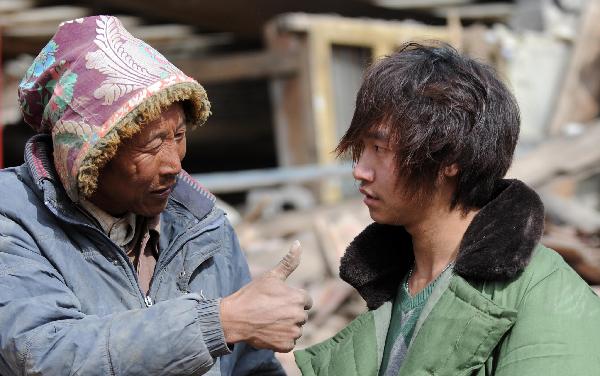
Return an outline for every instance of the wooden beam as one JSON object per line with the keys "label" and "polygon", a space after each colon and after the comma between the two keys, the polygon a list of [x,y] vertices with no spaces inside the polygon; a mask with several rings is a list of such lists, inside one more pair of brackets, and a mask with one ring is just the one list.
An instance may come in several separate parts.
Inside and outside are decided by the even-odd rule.
{"label": "wooden beam", "polygon": [[241,53],[223,56],[207,57],[188,59],[172,59],[172,62],[184,72],[193,77],[202,83],[215,83],[236,80],[270,78],[281,76],[291,75],[297,72],[298,68],[297,56],[294,54],[282,54],[271,52],[252,52],[250,53]]}
{"label": "wooden beam", "polygon": [[278,28],[276,19],[265,26],[264,35],[268,50],[280,54],[296,54],[299,67],[297,74],[277,77],[271,80],[270,87],[270,93],[273,111],[278,161],[279,166],[287,166],[311,164],[316,163],[316,141],[314,129],[311,88],[309,77],[309,70],[308,43],[306,38],[299,38],[294,34]]}
{"label": "wooden beam", "polygon": [[506,20],[514,14],[516,7],[512,4],[496,2],[498,3],[490,3],[454,6],[442,7],[432,10],[432,14],[439,17],[447,17],[449,13],[454,13],[462,19],[469,20],[495,20],[497,21]]}
{"label": "wooden beam", "polygon": [[394,9],[430,9],[442,6],[446,6],[457,5],[465,4],[473,2],[475,0],[362,0],[377,6]]}
{"label": "wooden beam", "polygon": [[291,167],[250,170],[227,172],[197,174],[191,175],[204,186],[213,193],[226,193],[246,191],[251,189],[293,184],[298,184],[315,181],[322,181],[338,177],[344,177],[351,178],[352,168],[350,164],[337,164],[328,166],[316,165],[310,165]]}
{"label": "wooden beam", "polygon": [[576,228],[583,233],[590,234],[595,234],[600,232],[600,213],[592,208],[574,199],[564,198],[545,189],[538,190],[547,214],[551,218],[558,219],[561,223],[565,223]]}
{"label": "wooden beam", "polygon": [[78,3],[88,4],[100,9],[114,9],[121,12],[125,11],[149,19],[190,24],[208,31],[219,31],[226,30],[235,34],[238,38],[248,40],[256,40],[260,37],[266,22],[282,14],[292,12],[305,12],[315,14],[338,14],[349,17],[366,17],[382,19],[409,19],[425,18],[423,12],[418,12],[385,8],[361,1],[327,0],[284,1],[280,0],[255,0],[251,2],[244,0],[230,0],[226,2],[212,1],[174,0],[166,1],[162,0],[79,0]]}
{"label": "wooden beam", "polygon": [[193,56],[214,47],[227,45],[233,43],[233,35],[230,33],[195,34],[194,30],[191,26],[176,24],[163,24],[161,25],[153,25],[135,26],[128,29],[132,35],[144,41],[164,54],[168,57],[177,56]]}
{"label": "wooden beam", "polygon": [[33,0],[0,0],[0,14],[6,14],[24,10],[30,8],[32,8],[35,4]]}
{"label": "wooden beam", "polygon": [[359,47],[372,47],[378,43],[384,42],[395,47],[409,40],[428,40],[435,39],[449,42],[448,28],[441,26],[429,26],[421,24],[403,21],[391,21],[375,19],[355,18],[349,18],[327,15],[316,15],[301,13],[290,13],[276,18],[277,27],[288,32],[305,33],[311,32],[318,33],[319,37],[332,44],[345,45]]}
{"label": "wooden beam", "polygon": [[564,81],[557,100],[556,109],[549,126],[549,134],[554,135],[560,134],[563,127],[571,122],[586,122],[592,120],[598,116],[600,109],[599,99],[600,95],[600,74],[598,74],[597,63],[600,58],[600,20],[600,0],[589,0],[581,15],[580,27],[566,72]]}
{"label": "wooden beam", "polygon": [[557,175],[564,174],[572,174],[580,172],[587,169],[594,169],[600,164],[600,149],[598,145],[600,138],[600,123],[589,127],[586,132],[576,137],[562,137],[549,140],[539,146],[525,155],[515,160],[507,175],[514,178],[520,179],[533,186],[540,186],[546,183]]}
{"label": "wooden beam", "polygon": [[0,25],[7,28],[18,26],[53,26],[56,28],[60,22],[77,18],[84,17],[90,14],[91,10],[83,7],[69,6],[52,6],[50,7],[41,7],[28,9],[13,13],[0,16]]}

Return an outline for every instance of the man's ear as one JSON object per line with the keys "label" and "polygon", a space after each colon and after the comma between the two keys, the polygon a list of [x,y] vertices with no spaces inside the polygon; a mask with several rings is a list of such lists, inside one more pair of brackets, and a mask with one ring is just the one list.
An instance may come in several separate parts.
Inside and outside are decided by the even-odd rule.
{"label": "man's ear", "polygon": [[458,174],[459,170],[459,167],[457,163],[454,163],[443,167],[442,172],[444,177],[454,177]]}

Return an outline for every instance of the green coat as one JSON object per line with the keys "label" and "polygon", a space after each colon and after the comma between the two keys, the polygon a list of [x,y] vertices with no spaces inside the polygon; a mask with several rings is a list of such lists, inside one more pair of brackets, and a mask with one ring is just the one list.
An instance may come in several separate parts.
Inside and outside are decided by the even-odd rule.
{"label": "green coat", "polygon": [[[480,212],[463,238],[454,270],[445,272],[436,285],[418,321],[399,375],[545,376],[557,375],[600,376],[600,300],[586,283],[555,252],[540,245],[528,245],[541,236],[541,225],[536,222],[543,213],[539,208],[527,211],[520,220],[525,220],[523,231],[515,231],[515,224],[509,220],[489,226],[490,216],[497,219],[503,214],[486,206]],[[372,310],[361,315],[334,337],[310,348],[295,352],[296,361],[304,375],[377,376],[381,362],[391,311],[391,297],[402,274],[395,278],[386,265],[391,264],[387,256],[397,257],[398,246],[407,243],[397,235],[398,230],[372,225],[352,243],[342,263],[341,274],[359,290]],[[522,183],[512,183],[506,190],[517,195],[525,187]],[[467,261],[476,258],[477,252],[494,251],[476,264]],[[375,242],[376,248],[366,250],[377,254],[380,258],[368,258],[364,245]],[[395,253],[386,253],[385,243],[395,239]],[[492,205],[493,209],[502,209],[506,205]],[[509,213],[519,217],[519,209]],[[395,259],[396,263],[402,264],[402,259]]]}

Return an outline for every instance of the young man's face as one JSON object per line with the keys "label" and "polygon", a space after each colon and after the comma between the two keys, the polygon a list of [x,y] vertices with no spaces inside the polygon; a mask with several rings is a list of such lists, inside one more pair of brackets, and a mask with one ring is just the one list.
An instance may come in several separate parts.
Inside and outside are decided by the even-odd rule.
{"label": "young man's face", "polygon": [[407,194],[402,188],[402,181],[399,177],[397,165],[394,156],[394,151],[390,149],[387,132],[379,130],[374,130],[365,137],[363,150],[353,169],[353,177],[360,182],[359,190],[364,196],[364,202],[368,208],[372,219],[377,223],[397,225],[406,225],[413,221],[421,211],[418,199]]}

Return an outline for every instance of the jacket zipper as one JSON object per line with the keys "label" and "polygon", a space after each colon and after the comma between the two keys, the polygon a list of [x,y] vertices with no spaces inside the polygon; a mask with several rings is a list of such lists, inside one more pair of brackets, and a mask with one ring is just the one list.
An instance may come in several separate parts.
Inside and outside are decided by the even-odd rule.
{"label": "jacket zipper", "polygon": [[[130,280],[133,275],[133,280],[137,289],[142,302],[142,307],[151,307],[154,303],[151,295],[152,285],[155,277],[159,275],[176,255],[177,253],[170,255],[169,259],[159,264],[157,259],[157,265],[150,282],[150,288],[147,295],[141,290],[137,274],[133,265],[126,254],[123,258],[124,251],[109,238],[105,233],[94,227],[84,223],[74,221],[64,216],[55,209],[55,215],[65,221],[74,225],[85,227],[99,234],[110,244],[125,261],[131,274],[127,276]],[[201,227],[202,221],[183,233],[173,242],[171,247],[167,248],[163,253],[166,254],[177,245],[177,247],[202,233],[219,227],[223,222],[224,218],[219,218],[204,227]],[[215,253],[210,251],[201,261],[200,265]],[[87,217],[87,213],[78,205],[74,205]],[[51,203],[55,205],[55,202],[51,200],[44,200],[47,206]],[[193,230],[196,230],[192,233],[188,233]],[[201,228],[197,231],[196,227]]]}
{"label": "jacket zipper", "polygon": [[[164,254],[169,254],[169,251],[184,244],[193,238],[205,232],[218,228],[223,223],[224,219],[222,218],[217,218],[216,220],[203,227],[201,226],[202,222],[199,223],[185,232],[176,239],[169,248],[164,251]],[[147,297],[152,301],[151,295],[153,286],[152,281],[162,273],[177,254],[176,252],[168,256],[169,258],[157,264],[151,280],[149,292]],[[203,258],[200,259],[199,265],[214,255],[215,251],[205,253]]]}
{"label": "jacket zipper", "polygon": [[[137,288],[142,305],[142,307],[148,307],[152,305],[152,300],[147,301],[146,296],[141,290],[135,269],[133,265],[123,250],[110,239],[106,234],[95,227],[87,224],[75,221],[62,215],[58,210],[54,210],[55,215],[64,221],[71,224],[89,229],[98,234],[111,245],[114,250],[116,250],[116,254],[125,260],[125,263],[128,267],[130,274],[128,274],[128,279],[132,282],[131,278],[133,275],[133,281],[132,286],[134,290]],[[87,217],[89,217],[87,213],[78,205],[74,206]],[[45,200],[47,207],[51,202],[55,208],[56,202],[49,200]],[[149,301],[150,305],[148,305]]]}

